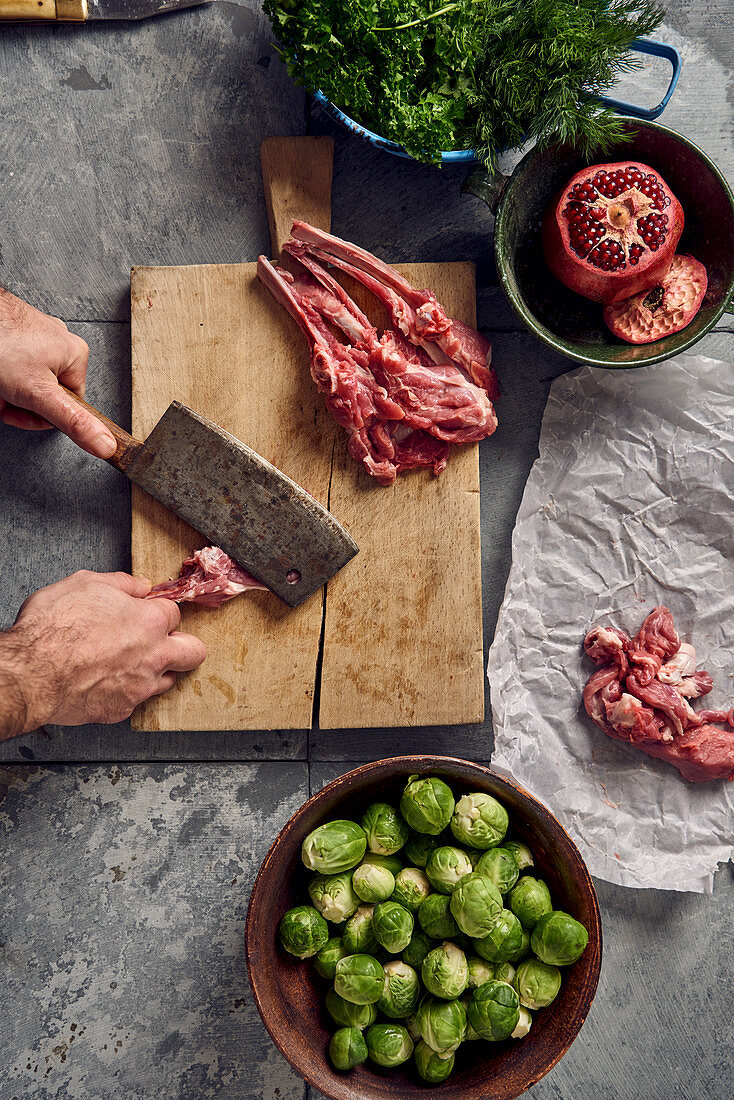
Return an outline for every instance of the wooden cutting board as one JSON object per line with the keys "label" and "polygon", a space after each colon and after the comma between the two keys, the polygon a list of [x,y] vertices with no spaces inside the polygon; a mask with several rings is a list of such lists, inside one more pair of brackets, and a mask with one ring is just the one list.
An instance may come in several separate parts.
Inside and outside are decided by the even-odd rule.
{"label": "wooden cutting board", "polygon": [[[199,635],[207,645],[207,661],[164,695],[147,702],[132,715],[134,729],[177,730],[352,728],[472,723],[483,719],[484,679],[482,638],[478,447],[453,448],[447,469],[438,479],[425,470],[404,473],[390,488],[379,487],[346,452],[346,434],[332,421],[310,377],[308,346],[300,330],[257,280],[255,263],[160,268],[140,267],[132,271],[132,368],[133,434],[145,437],[172,399],[183,401],[247,443],[325,503],[356,539],[361,552],[318,594],[293,611],[268,592],[245,595],[217,610],[183,606],[183,629]],[[296,216],[329,230],[333,141],[327,137],[266,140],[261,151],[266,198],[275,255]],[[183,559],[203,543],[201,536],[133,485],[132,551],[134,572],[157,581],[176,574]],[[431,287],[450,315],[475,324],[475,270],[470,263],[398,265],[398,270],[414,284]],[[378,327],[387,320],[371,296],[345,278],[349,291]]]}

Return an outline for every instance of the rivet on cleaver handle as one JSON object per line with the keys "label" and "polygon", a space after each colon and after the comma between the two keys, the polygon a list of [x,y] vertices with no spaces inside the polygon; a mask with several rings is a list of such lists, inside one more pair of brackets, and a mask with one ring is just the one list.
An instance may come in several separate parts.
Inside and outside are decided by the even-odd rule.
{"label": "rivet on cleaver handle", "polygon": [[307,492],[246,445],[210,421],[176,401],[171,404],[144,443],[137,440],[68,390],[73,400],[83,405],[109,427],[118,443],[117,451],[108,461],[243,566],[292,608],[298,605],[317,590],[358,552],[358,545],[330,513]]}

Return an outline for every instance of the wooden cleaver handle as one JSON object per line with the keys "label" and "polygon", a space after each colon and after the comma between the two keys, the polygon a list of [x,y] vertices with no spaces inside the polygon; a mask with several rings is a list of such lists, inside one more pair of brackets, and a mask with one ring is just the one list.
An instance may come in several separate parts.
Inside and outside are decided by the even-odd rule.
{"label": "wooden cleaver handle", "polygon": [[62,390],[76,403],[91,413],[109,429],[117,443],[117,449],[111,457],[106,459],[111,465],[124,472],[143,447],[143,443],[135,438],[107,417],[62,384]]}
{"label": "wooden cleaver handle", "polygon": [[87,0],[0,0],[0,21],[22,22],[33,21],[61,21],[82,22],[87,20]]}
{"label": "wooden cleaver handle", "polygon": [[290,237],[292,224],[295,219],[302,220],[328,232],[331,227],[331,197],[333,166],[334,140],[331,136],[295,136],[291,137],[269,137],[262,142],[260,152],[262,179],[270,232],[273,258],[279,257],[282,246]]}

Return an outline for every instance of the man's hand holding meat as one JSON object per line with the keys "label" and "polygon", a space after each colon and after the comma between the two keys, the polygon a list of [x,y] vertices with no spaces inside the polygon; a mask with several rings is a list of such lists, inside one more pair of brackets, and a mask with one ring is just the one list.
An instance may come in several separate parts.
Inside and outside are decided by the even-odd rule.
{"label": "man's hand holding meat", "polygon": [[172,687],[178,672],[194,669],[207,655],[203,643],[194,636],[178,632],[180,613],[175,602],[165,599],[144,600],[151,587],[150,582],[121,573],[100,574],[82,570],[31,595],[22,606],[14,627],[0,636],[0,738],[23,733],[49,723],[65,725],[118,722],[128,717],[139,703]]}
{"label": "man's hand holding meat", "polygon": [[[200,666],[207,652],[197,637],[177,632],[181,617],[176,603],[166,599],[146,599],[151,583],[122,573],[98,574],[82,571],[36,592],[23,603],[13,628],[0,635],[0,741],[49,724],[75,725],[91,722],[116,722],[126,718],[139,703],[172,687],[178,673]],[[89,347],[60,320],[47,316],[0,288],[0,422],[26,431],[58,427],[91,454],[108,458],[115,450],[115,439],[99,421],[67,398],[59,382],[83,396]]]}

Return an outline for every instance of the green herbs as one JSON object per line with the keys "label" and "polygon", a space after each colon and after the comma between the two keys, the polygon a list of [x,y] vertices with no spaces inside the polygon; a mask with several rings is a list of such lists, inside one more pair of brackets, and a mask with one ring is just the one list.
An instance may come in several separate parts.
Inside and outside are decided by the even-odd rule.
{"label": "green herbs", "polygon": [[357,121],[403,146],[416,159],[438,162],[441,151],[475,147],[488,165],[502,149],[516,147],[530,137],[545,143],[557,138],[574,143],[589,157],[620,138],[619,121],[595,99],[612,86],[620,74],[638,66],[628,51],[632,39],[652,32],[662,21],[663,11],[654,0],[412,0],[364,0],[359,4],[346,4],[341,0],[265,0],[264,4],[291,76],[310,90],[318,90]]}

